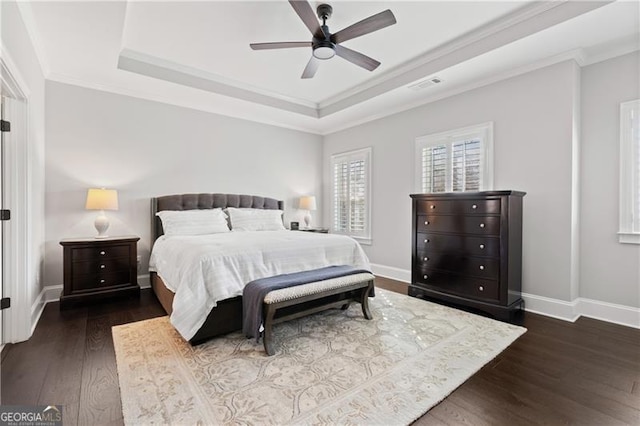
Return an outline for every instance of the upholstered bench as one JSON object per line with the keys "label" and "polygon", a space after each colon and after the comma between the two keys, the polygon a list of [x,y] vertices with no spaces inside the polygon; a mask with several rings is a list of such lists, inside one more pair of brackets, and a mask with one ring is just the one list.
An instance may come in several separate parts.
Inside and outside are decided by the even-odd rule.
{"label": "upholstered bench", "polygon": [[264,298],[263,307],[263,341],[265,350],[268,355],[274,355],[272,325],[332,308],[341,307],[344,311],[351,302],[357,302],[361,304],[363,314],[366,319],[372,319],[368,304],[368,298],[374,288],[374,276],[370,273],[363,272],[270,291]]}

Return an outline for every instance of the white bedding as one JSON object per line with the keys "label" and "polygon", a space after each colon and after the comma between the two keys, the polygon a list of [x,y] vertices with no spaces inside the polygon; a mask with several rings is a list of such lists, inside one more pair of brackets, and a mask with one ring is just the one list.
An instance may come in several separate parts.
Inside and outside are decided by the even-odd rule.
{"label": "white bedding", "polygon": [[195,236],[162,236],[154,244],[150,259],[150,270],[157,272],[169,289],[175,293],[171,323],[185,339],[190,340],[202,325],[211,309],[221,300],[241,295],[246,284],[256,279],[282,274],[314,269],[334,265],[347,265],[370,270],[368,258],[360,246],[354,239],[342,235],[289,231],[260,231],[256,232],[234,232]]}

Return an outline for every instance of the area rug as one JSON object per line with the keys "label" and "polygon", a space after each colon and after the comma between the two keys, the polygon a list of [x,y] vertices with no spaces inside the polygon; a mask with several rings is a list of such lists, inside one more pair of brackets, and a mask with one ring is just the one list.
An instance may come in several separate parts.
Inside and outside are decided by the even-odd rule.
{"label": "area rug", "polygon": [[268,357],[262,346],[236,332],[192,348],[171,326],[167,316],[112,328],[125,424],[204,424],[209,425],[362,424],[398,425],[411,423],[443,399],[520,336],[527,329],[377,288],[376,297],[369,301],[374,320],[365,320],[359,305],[355,304],[345,311],[332,310],[274,326],[274,345],[278,354]]}

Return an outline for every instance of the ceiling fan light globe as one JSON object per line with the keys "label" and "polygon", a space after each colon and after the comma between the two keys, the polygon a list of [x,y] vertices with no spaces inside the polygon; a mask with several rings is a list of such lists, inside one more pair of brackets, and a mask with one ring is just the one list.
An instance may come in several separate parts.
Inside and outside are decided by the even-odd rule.
{"label": "ceiling fan light globe", "polygon": [[334,48],[321,46],[316,48],[313,51],[313,56],[317,58],[317,59],[324,60],[331,59],[334,55],[335,57],[335,53]]}

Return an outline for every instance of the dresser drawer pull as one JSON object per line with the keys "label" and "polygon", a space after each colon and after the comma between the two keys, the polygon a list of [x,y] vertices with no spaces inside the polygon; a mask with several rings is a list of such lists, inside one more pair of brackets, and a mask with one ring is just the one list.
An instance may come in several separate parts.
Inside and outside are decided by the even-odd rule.
{"label": "dresser drawer pull", "polygon": [[428,279],[428,275],[423,275],[423,279],[427,280]]}
{"label": "dresser drawer pull", "polygon": [[479,291],[482,291],[480,292],[484,291],[484,287],[483,286],[480,286],[478,287]]}
{"label": "dresser drawer pull", "polygon": [[103,264],[101,264],[100,267],[100,269],[104,269],[107,267]]}
{"label": "dresser drawer pull", "polygon": [[479,268],[480,270],[484,270],[485,269],[484,265],[480,265]]}
{"label": "dresser drawer pull", "polygon": [[428,243],[431,241],[429,239],[425,239],[424,242],[424,243]]}
{"label": "dresser drawer pull", "polygon": [[484,249],[485,247],[485,245],[484,244],[480,244],[479,247],[480,249]]}
{"label": "dresser drawer pull", "polygon": [[434,209],[437,207],[434,205],[430,205],[430,209]]}
{"label": "dresser drawer pull", "polygon": [[100,255],[106,255],[106,252],[104,251],[100,251]]}
{"label": "dresser drawer pull", "polygon": [[480,225],[480,228],[484,228],[485,226],[485,224],[484,223],[480,223],[479,227]]}
{"label": "dresser drawer pull", "polygon": [[475,209],[473,210],[477,209],[477,205],[475,204],[473,204],[472,207],[472,209]]}
{"label": "dresser drawer pull", "polygon": [[100,282],[101,284],[105,283],[105,279],[101,279]]}
{"label": "dresser drawer pull", "polygon": [[428,257],[424,257],[424,260],[425,262],[429,260],[429,258]]}
{"label": "dresser drawer pull", "polygon": [[424,223],[425,225],[429,225],[429,221],[425,221]]}

